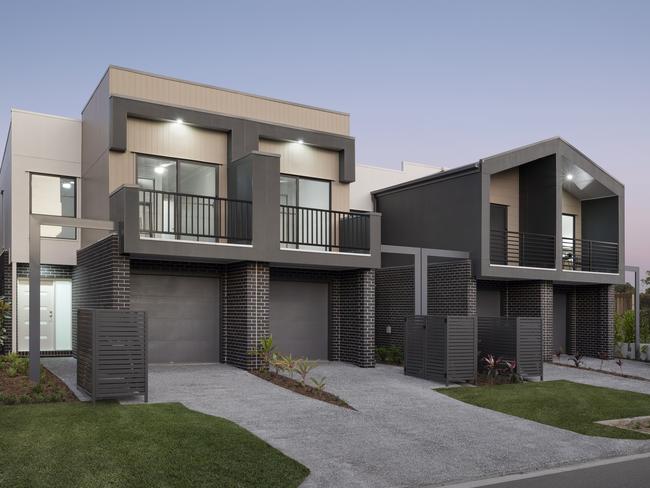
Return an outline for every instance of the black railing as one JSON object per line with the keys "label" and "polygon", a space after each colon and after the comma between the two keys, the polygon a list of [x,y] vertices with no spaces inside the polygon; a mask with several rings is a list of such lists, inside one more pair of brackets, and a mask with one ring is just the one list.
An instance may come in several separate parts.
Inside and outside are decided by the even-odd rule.
{"label": "black railing", "polygon": [[285,247],[330,251],[367,253],[370,249],[370,214],[345,212],[293,206],[280,205],[281,219],[281,244]]}
{"label": "black railing", "polygon": [[555,238],[551,235],[505,231],[492,230],[490,242],[490,264],[546,268],[555,268]]}
{"label": "black railing", "polygon": [[252,239],[252,203],[248,201],[219,198],[179,193],[140,189],[139,194],[139,211],[140,233],[149,237],[164,236],[172,236],[176,239],[187,240],[218,241],[240,243],[250,243]]}
{"label": "black railing", "polygon": [[609,242],[565,238],[562,239],[562,259],[563,269],[569,270],[613,273],[618,273],[619,269],[619,247],[617,243]]}

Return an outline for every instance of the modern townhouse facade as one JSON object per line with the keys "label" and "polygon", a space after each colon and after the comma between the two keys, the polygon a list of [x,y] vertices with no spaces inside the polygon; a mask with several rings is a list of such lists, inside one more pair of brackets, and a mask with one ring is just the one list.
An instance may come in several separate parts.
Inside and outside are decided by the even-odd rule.
{"label": "modern townhouse facade", "polygon": [[[468,252],[468,259],[440,260],[429,263],[428,291],[429,313],[489,316],[533,316],[542,318],[544,357],[549,360],[555,351],[590,355],[613,354],[614,334],[614,284],[624,283],[624,186],[582,153],[560,138],[554,138],[482,159],[476,163],[424,177],[373,192],[374,209],[382,214],[382,244]],[[383,261],[384,268],[377,275],[377,345],[400,345],[403,340],[403,316],[413,313],[413,268],[399,256],[385,255]]]}
{"label": "modern townhouse facade", "polygon": [[[349,115],[341,113],[111,66],[106,72],[82,112],[79,121],[14,111],[0,176],[3,193],[3,292],[14,304],[8,349],[26,351],[26,303],[20,294],[29,292],[21,278],[26,271],[26,222],[30,212],[114,221],[117,232],[67,229],[42,229],[42,295],[41,350],[46,354],[74,354],[76,347],[76,310],[85,307],[143,310],[149,314],[149,362],[226,362],[246,369],[256,366],[251,351],[262,337],[272,334],[278,350],[315,359],[345,360],[364,367],[374,366],[374,270],[380,266],[380,218],[375,212],[350,212],[350,185],[355,179],[354,138],[349,135]],[[39,164],[26,165],[24,151],[38,151]],[[51,299],[42,296],[52,278],[54,291]],[[40,124],[37,137],[29,124]],[[57,285],[60,272],[67,285]],[[59,294],[57,286],[68,287]]]}

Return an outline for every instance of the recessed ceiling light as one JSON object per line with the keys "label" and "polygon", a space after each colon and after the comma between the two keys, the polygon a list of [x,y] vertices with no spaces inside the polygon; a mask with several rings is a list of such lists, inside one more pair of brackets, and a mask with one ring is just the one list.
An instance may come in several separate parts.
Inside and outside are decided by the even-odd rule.
{"label": "recessed ceiling light", "polygon": [[183,124],[184,122],[182,118],[177,118],[176,121],[177,124]]}
{"label": "recessed ceiling light", "polygon": [[304,144],[304,141],[301,139],[300,139],[296,142],[299,144]]}
{"label": "recessed ceiling light", "polygon": [[159,174],[163,174],[166,170],[166,168],[162,166],[158,166],[154,168],[155,173]]}
{"label": "recessed ceiling light", "polygon": [[71,189],[72,187],[72,183],[70,182],[66,182],[62,183],[62,188],[67,189]]}
{"label": "recessed ceiling light", "polygon": [[571,181],[572,181],[574,177],[573,174],[569,173],[566,176],[566,180]]}

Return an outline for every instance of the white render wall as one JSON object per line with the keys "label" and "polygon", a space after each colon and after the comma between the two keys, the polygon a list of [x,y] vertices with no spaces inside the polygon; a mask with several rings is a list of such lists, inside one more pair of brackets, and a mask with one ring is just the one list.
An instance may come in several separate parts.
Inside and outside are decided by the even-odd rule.
{"label": "white render wall", "polygon": [[[80,211],[81,141],[81,121],[73,119],[12,109],[11,118],[11,234],[11,242],[6,244],[10,251],[10,260],[15,263],[28,263],[28,228],[30,184],[29,172],[73,177],[77,178],[77,216]],[[76,265],[76,252],[80,246],[79,237],[75,240],[48,238],[42,238],[41,243],[41,259],[42,263]],[[2,168],[3,174],[6,168]]]}
{"label": "white render wall", "polygon": [[373,211],[374,209],[370,192],[395,185],[442,171],[442,167],[404,161],[402,163],[401,170],[361,164],[356,164],[355,182],[350,184],[350,209],[366,211]]}

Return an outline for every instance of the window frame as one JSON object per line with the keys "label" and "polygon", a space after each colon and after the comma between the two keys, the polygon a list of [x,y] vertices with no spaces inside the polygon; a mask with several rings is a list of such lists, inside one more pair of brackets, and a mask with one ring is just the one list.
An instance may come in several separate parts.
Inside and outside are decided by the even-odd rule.
{"label": "window frame", "polygon": [[[39,215],[60,216],[73,218],[77,218],[78,214],[78,189],[80,178],[75,176],[71,176],[51,173],[35,172],[29,172],[29,215]],[[67,216],[52,214],[34,214],[33,209],[33,176],[39,176],[63,179],[74,180],[74,216]],[[41,239],[48,239],[65,240],[69,241],[78,240],[79,235],[77,227],[73,227],[74,231],[74,237],[63,237],[41,236]],[[63,228],[68,228],[65,226],[60,226]]]}
{"label": "window frame", "polygon": [[[211,198],[220,198],[220,190],[219,186],[222,163],[215,163],[182,158],[178,158],[138,152],[133,154],[135,155],[135,162],[134,167],[135,173],[134,177],[136,185],[140,186],[138,174],[138,160],[140,157],[149,158],[154,158],[169,161],[173,161],[176,169],[175,182],[176,191],[168,193],[184,194]],[[215,195],[206,195],[188,194],[180,191],[180,163],[183,162],[198,165],[215,167]],[[140,187],[145,190],[156,191],[165,191],[155,189],[151,190],[147,188]]]}
{"label": "window frame", "polygon": [[[296,203],[295,207],[308,208],[313,208],[311,207],[302,207],[300,204],[300,187],[299,180],[302,179],[315,181],[324,182],[328,184],[328,208],[325,210],[332,211],[332,181],[327,179],[298,175],[286,173],[280,173],[280,177],[293,178],[296,182]],[[322,208],[317,210],[323,210]],[[284,205],[287,206],[292,206],[290,205]]]}

